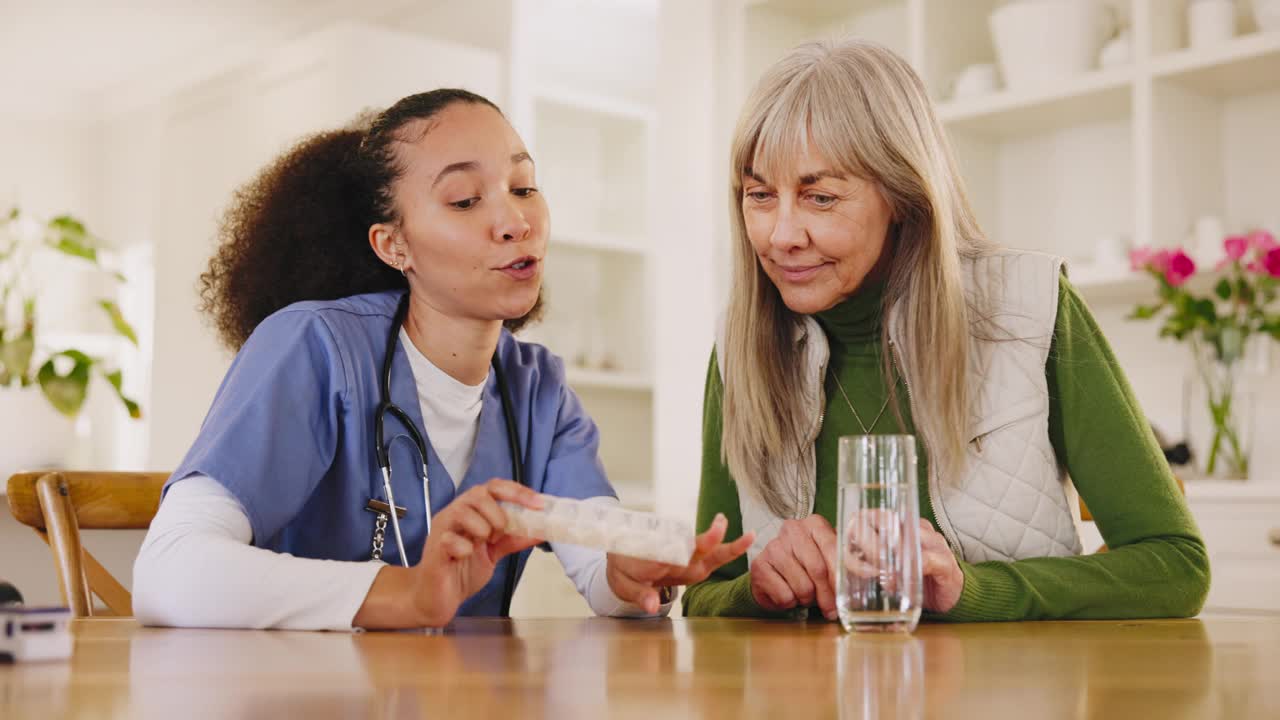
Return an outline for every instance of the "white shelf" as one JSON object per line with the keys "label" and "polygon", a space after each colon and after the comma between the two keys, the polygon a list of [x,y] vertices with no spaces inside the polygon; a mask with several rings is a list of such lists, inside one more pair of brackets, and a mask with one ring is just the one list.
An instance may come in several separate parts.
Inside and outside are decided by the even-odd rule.
{"label": "white shelf", "polygon": [[532,96],[535,103],[546,102],[581,111],[614,117],[648,125],[653,123],[655,115],[652,107],[625,99],[581,91],[571,88],[548,85],[541,85],[534,89]]}
{"label": "white shelf", "polygon": [[1235,39],[1220,46],[1206,49],[1185,49],[1162,56],[1153,61],[1151,69],[1153,78],[1175,82],[1201,94],[1218,97],[1246,95],[1262,91],[1280,89],[1280,33],[1252,33]]}
{"label": "white shelf", "polygon": [[620,503],[626,508],[648,512],[653,512],[656,506],[656,496],[652,484],[644,485],[633,483],[622,482],[614,484],[614,490],[618,495]]}
{"label": "white shelf", "polygon": [[570,366],[566,371],[568,382],[577,390],[590,389],[635,392],[650,392],[653,388],[653,379],[645,374],[620,371],[594,370],[575,367]]}
{"label": "white shelf", "polygon": [[765,7],[818,24],[844,19],[852,15],[899,3],[903,0],[745,0],[748,8]]}
{"label": "white shelf", "polygon": [[1189,500],[1224,500],[1245,502],[1260,500],[1273,500],[1280,499],[1280,483],[1274,480],[1256,479],[1241,481],[1209,480],[1189,476],[1185,478],[1186,495]]}
{"label": "white shelf", "polygon": [[[1103,268],[1082,264],[1068,266],[1070,282],[1093,300],[1103,299],[1122,300],[1150,304],[1158,300],[1156,280],[1146,273],[1111,267]],[[1214,287],[1222,278],[1227,277],[1227,271],[1218,271],[1201,265],[1194,276],[1185,283],[1184,289],[1195,295],[1207,297],[1212,296]]]}
{"label": "white shelf", "polygon": [[1081,287],[1112,284],[1130,280],[1139,277],[1145,280],[1146,276],[1131,270],[1127,266],[1101,265],[1082,263],[1077,263],[1070,266],[1069,274],[1072,284]]}
{"label": "white shelf", "polygon": [[938,104],[938,116],[950,129],[997,137],[1008,137],[1040,133],[1080,124],[1122,118],[1129,112],[1134,73],[1132,66],[1087,72],[1072,78],[1055,87],[1032,90],[1004,90],[985,95],[947,101]]}
{"label": "white shelf", "polygon": [[597,251],[633,255],[641,259],[648,252],[639,239],[602,232],[571,232],[566,234],[553,233],[551,240],[552,247],[564,247],[578,250]]}
{"label": "white shelf", "polygon": [[1090,300],[1115,299],[1125,299],[1137,302],[1145,301],[1147,296],[1154,297],[1155,283],[1147,274],[1130,270],[1127,266],[1082,264],[1070,264],[1068,276],[1071,284]]}

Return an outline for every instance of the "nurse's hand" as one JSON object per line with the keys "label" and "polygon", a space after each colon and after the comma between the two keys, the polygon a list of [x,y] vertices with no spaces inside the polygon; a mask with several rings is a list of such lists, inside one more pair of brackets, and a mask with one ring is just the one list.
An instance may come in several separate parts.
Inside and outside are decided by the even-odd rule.
{"label": "nurse's hand", "polygon": [[455,616],[459,606],[488,583],[499,559],[534,546],[542,539],[506,534],[507,516],[499,505],[500,501],[513,502],[532,509],[541,509],[542,503],[537,494],[527,487],[507,480],[493,479],[460,495],[434,517],[420,562],[411,569],[387,565],[381,569],[353,622],[354,626],[372,628],[437,627],[448,624]]}
{"label": "nurse's hand", "polygon": [[829,567],[829,558],[833,557],[837,540],[835,530],[823,516],[815,514],[801,520],[785,520],[778,534],[755,559],[750,568],[752,594],[757,604],[767,611],[782,611],[797,607],[808,607],[816,603],[827,619],[836,619],[834,576]]}
{"label": "nurse's hand", "polygon": [[696,538],[694,552],[685,567],[613,554],[608,554],[606,575],[610,588],[619,599],[640,606],[646,613],[656,614],[660,607],[658,588],[693,584],[702,581],[718,568],[742,555],[754,540],[754,533],[748,533],[730,543],[722,543],[728,523],[723,515],[717,515],[708,529]]}
{"label": "nurse's hand", "polygon": [[531,489],[508,480],[493,479],[460,495],[433,518],[432,531],[427,540],[421,561],[413,568],[419,576],[418,598],[420,607],[431,625],[443,625],[452,620],[459,606],[488,583],[499,559],[534,546],[543,540],[506,534],[507,517],[498,502],[506,501],[541,510],[542,502]]}

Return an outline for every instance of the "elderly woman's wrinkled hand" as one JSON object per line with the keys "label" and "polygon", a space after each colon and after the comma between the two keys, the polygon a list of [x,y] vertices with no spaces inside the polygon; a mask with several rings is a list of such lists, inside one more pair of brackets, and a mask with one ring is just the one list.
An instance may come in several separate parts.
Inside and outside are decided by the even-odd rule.
{"label": "elderly woman's wrinkled hand", "polygon": [[922,573],[924,582],[923,603],[925,609],[938,613],[945,613],[951,611],[959,601],[965,582],[964,575],[954,554],[951,550],[942,534],[935,530],[928,520],[920,519],[920,538],[922,557]]}
{"label": "elderly woman's wrinkled hand", "polygon": [[[867,510],[855,514],[846,525],[846,544],[841,553],[842,568],[856,576],[863,578],[880,578],[886,589],[896,590],[898,579],[886,564],[888,558],[900,557],[900,546],[904,539],[903,528],[892,514],[879,510]],[[927,519],[919,519],[919,534],[923,588],[923,608],[936,613],[947,613],[956,606],[964,586],[964,575],[944,536],[935,529]]]}
{"label": "elderly woman's wrinkled hand", "polygon": [[823,615],[832,621],[837,617],[835,597],[835,579],[829,563],[835,551],[836,534],[830,523],[820,515],[814,514],[802,520],[785,520],[778,534],[752,562],[750,568],[752,594],[757,604],[769,611],[780,611],[798,607],[809,607],[816,602]]}

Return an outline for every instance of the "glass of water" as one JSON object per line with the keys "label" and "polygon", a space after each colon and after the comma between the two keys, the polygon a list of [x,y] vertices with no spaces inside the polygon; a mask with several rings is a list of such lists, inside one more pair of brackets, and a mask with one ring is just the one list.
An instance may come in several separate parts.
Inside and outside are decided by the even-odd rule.
{"label": "glass of water", "polygon": [[917,475],[916,437],[910,435],[865,435],[842,437],[839,442],[837,544],[833,566],[836,572],[836,602],[841,622],[846,631],[913,632],[919,620],[923,598]]}

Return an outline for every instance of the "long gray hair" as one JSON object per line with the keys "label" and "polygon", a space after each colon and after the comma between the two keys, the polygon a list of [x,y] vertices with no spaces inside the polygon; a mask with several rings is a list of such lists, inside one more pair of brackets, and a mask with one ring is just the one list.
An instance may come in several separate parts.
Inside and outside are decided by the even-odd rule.
{"label": "long gray hair", "polygon": [[941,477],[954,476],[964,461],[970,392],[967,383],[970,319],[961,278],[961,257],[978,255],[987,245],[972,211],[951,150],[920,79],[904,60],[881,46],[859,41],[803,44],[768,69],[755,88],[739,120],[732,144],[730,175],[734,246],[733,280],[725,329],[722,455],[735,481],[779,516],[788,516],[797,507],[795,488],[778,487],[780,479],[769,476],[770,459],[798,458],[814,425],[795,389],[802,386],[800,354],[795,338],[801,318],[789,309],[760,265],[746,233],[742,209],[744,168],[766,178],[791,177],[810,146],[838,171],[874,182],[893,212],[885,251],[893,253],[886,289],[882,369],[887,381],[893,379],[888,313],[895,312],[896,332],[910,352],[897,360],[911,391],[914,420]]}

